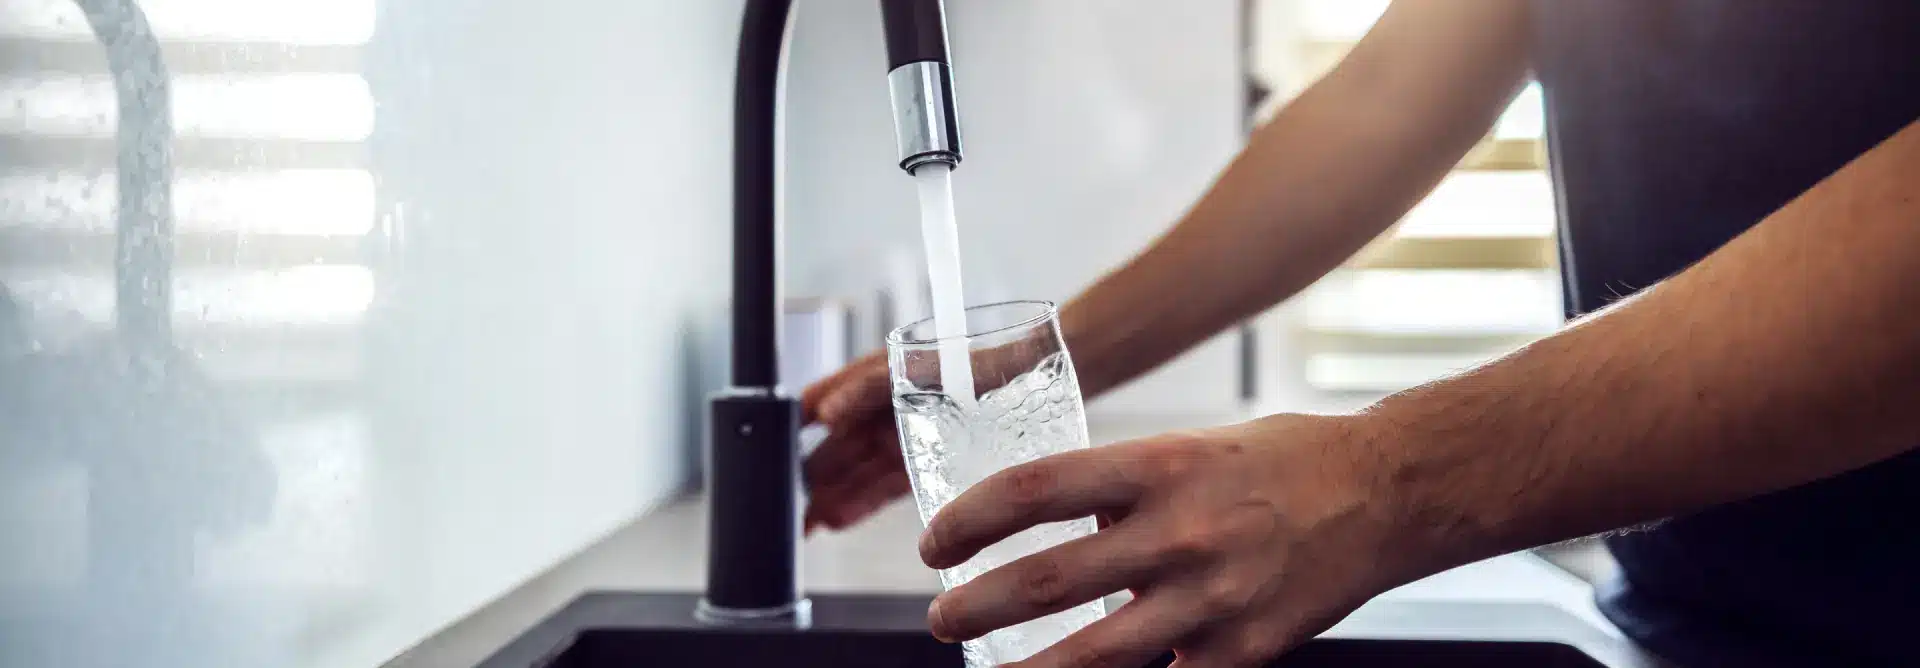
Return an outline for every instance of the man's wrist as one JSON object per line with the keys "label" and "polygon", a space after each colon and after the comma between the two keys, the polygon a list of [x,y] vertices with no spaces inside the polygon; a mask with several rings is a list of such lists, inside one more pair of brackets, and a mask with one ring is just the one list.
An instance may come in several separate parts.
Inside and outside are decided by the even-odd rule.
{"label": "man's wrist", "polygon": [[1417,577],[1503,553],[1495,519],[1485,516],[1480,496],[1487,491],[1470,453],[1447,435],[1458,430],[1436,429],[1430,418],[1440,408],[1427,406],[1423,397],[1406,396],[1382,403],[1354,417],[1357,436],[1356,477],[1367,486],[1384,521],[1390,525],[1393,536],[1387,547],[1400,553],[1410,577]]}
{"label": "man's wrist", "polygon": [[[1089,305],[1077,300],[1060,309],[1059,318],[1062,339],[1073,360],[1077,377],[1084,399],[1093,399],[1117,384],[1113,351],[1115,347],[1115,325],[1094,324]],[[1122,337],[1117,340],[1123,344],[1127,338]]]}

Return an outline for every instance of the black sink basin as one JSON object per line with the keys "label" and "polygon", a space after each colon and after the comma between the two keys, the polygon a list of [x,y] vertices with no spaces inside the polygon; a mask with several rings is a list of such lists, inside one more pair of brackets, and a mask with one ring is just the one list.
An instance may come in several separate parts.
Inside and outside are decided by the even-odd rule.
{"label": "black sink basin", "polygon": [[[481,668],[642,668],[652,666],[827,668],[963,668],[959,647],[934,641],[922,625],[928,598],[920,596],[815,596],[812,625],[805,630],[724,628],[700,625],[691,615],[697,596],[686,594],[641,594],[595,593],[582,597],[481,664]],[[1318,639],[1271,664],[1275,668],[1605,668],[1622,665],[1603,661],[1572,643],[1537,639],[1333,637]],[[1170,656],[1148,665],[1166,666]]]}
{"label": "black sink basin", "polygon": [[[645,666],[778,666],[794,668],[964,668],[958,647],[939,643],[925,633],[844,631],[817,633],[682,632],[626,629],[598,629],[581,632],[567,647],[549,659],[541,668],[629,668]],[[1322,639],[1270,664],[1274,668],[1583,668],[1604,666],[1573,647],[1555,643]],[[1164,667],[1173,660],[1169,655],[1148,666]]]}

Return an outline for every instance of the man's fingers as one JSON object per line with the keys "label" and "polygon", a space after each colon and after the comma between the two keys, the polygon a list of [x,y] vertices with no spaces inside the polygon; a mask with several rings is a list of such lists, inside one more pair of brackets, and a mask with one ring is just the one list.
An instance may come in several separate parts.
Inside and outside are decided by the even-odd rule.
{"label": "man's fingers", "polygon": [[[842,443],[835,454],[845,456],[845,464],[836,470],[822,468],[828,472],[809,476],[809,496],[808,525],[839,529],[870,513],[883,503],[905,493],[907,485],[898,445],[892,429],[864,429],[847,438],[858,441]],[[857,449],[857,455],[847,455]]]}
{"label": "man's fingers", "polygon": [[892,438],[891,415],[847,424],[836,425],[806,459],[802,464],[803,481],[816,492],[837,485],[870,460],[889,455],[881,448],[898,449],[897,439]]}
{"label": "man's fingers", "polygon": [[802,426],[808,426],[820,421],[820,406],[830,397],[838,393],[857,369],[850,367],[844,368],[832,375],[814,382],[803,390],[800,397],[802,418]]}
{"label": "man's fingers", "polygon": [[1180,641],[1180,657],[1168,668],[1238,668],[1242,666],[1264,665],[1278,655],[1305,639],[1299,620],[1291,619],[1276,620],[1268,619],[1258,623],[1238,622],[1215,628]]}
{"label": "man's fingers", "polygon": [[857,491],[857,495],[845,504],[838,528],[843,528],[863,520],[895,500],[906,495],[911,491],[909,483],[903,471],[887,473]]}
{"label": "man's fingers", "polygon": [[836,480],[832,486],[824,490],[813,505],[819,509],[819,516],[824,526],[836,530],[851,524],[870,513],[881,504],[873,499],[882,494],[889,494],[883,501],[904,492],[892,492],[888,480],[898,479],[898,484],[892,487],[906,487],[905,474],[898,460],[883,455],[863,462],[859,468]]}
{"label": "man's fingers", "polygon": [[803,426],[823,421],[831,423],[835,419],[824,409],[829,405],[839,406],[843,403],[839,398],[851,392],[861,391],[863,386],[876,384],[883,390],[887,389],[887,370],[885,357],[874,355],[857,360],[829,376],[817,381],[803,390],[801,397],[802,421]]}
{"label": "man's fingers", "polygon": [[816,528],[836,529],[840,525],[839,516],[853,487],[849,478],[858,472],[844,470],[832,475],[805,475],[807,498],[807,503],[803,524],[808,532]]}
{"label": "man's fingers", "polygon": [[1131,460],[1111,447],[1080,450],[1048,457],[999,471],[972,487],[942,509],[931,521],[919,544],[923,561],[929,566],[940,570],[963,563],[982,549],[1033,525],[1075,519],[1130,506],[1142,492],[1141,481]]}
{"label": "man's fingers", "polygon": [[826,462],[808,474],[809,484],[819,492],[841,492],[850,491],[869,482],[881,473],[902,467],[897,445],[876,430],[865,429],[849,437],[850,441],[836,453],[836,461]]}
{"label": "man's fingers", "polygon": [[1127,523],[1033,554],[986,573],[936,598],[928,619],[934,635],[947,640],[969,640],[998,629],[1059,612],[1145,581],[1157,566],[1152,536],[1138,523]]}
{"label": "man's fingers", "polygon": [[885,365],[876,368],[866,367],[858,369],[856,374],[843,381],[837,390],[822,397],[817,408],[817,420],[831,424],[857,418],[859,413],[870,412],[891,414],[891,389]]}
{"label": "man's fingers", "polygon": [[820,380],[803,390],[800,398],[801,412],[801,427],[810,426],[818,421],[818,409],[820,404],[828,394],[837,388],[837,384],[831,384],[832,378]]}
{"label": "man's fingers", "polygon": [[1103,619],[1073,634],[1025,661],[1010,664],[1008,668],[1136,668],[1160,656],[1182,638],[1192,634],[1203,618],[1195,613],[1194,603],[1170,591],[1145,596],[1122,606]]}

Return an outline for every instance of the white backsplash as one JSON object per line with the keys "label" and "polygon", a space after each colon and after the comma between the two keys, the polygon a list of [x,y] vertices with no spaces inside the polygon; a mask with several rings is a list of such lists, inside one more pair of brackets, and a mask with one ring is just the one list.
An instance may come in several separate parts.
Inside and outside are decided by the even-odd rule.
{"label": "white backsplash", "polygon": [[86,23],[71,0],[8,0],[0,4],[0,50],[29,58],[0,65],[0,277],[33,314],[32,343],[7,347],[0,399],[0,665],[95,668],[369,668],[631,520],[686,479],[700,395],[712,387],[727,293],[732,75],[740,2],[719,0],[402,0],[142,0],[173,67],[177,234],[172,330],[191,374],[206,376],[210,390],[198,392],[178,374],[151,388],[111,365],[114,92]]}
{"label": "white backsplash", "polygon": [[[1133,254],[1172,224],[1234,155],[1242,141],[1243,112],[1238,0],[968,0],[948,2],[965,160],[953,176],[969,304],[1015,299],[1064,300]],[[896,166],[879,17],[873,1],[800,1],[788,77],[788,237],[790,292],[797,295],[831,293],[842,284],[833,277],[863,270],[878,278],[886,271],[880,251],[903,248],[918,260],[918,222],[913,184]],[[1238,406],[1238,340],[1230,334],[1201,347],[1178,362],[1089,406],[1091,414],[1215,415]]]}
{"label": "white backsplash", "polygon": [[[177,258],[172,319],[174,341],[209,388],[135,385],[113,368],[113,93],[85,22],[69,0],[0,2],[0,52],[30,55],[0,70],[0,278],[33,315],[32,340],[0,346],[10,364],[40,365],[33,381],[15,365],[0,379],[0,544],[0,666],[358,668],[376,665],[597,539],[669,494],[690,473],[704,395],[719,383],[728,284],[732,80],[739,0],[280,0],[137,0],[168,47],[175,78]],[[1189,204],[1240,142],[1236,1],[964,0],[950,3],[968,156],[957,182],[971,301],[1066,297],[1155,236]],[[918,258],[882,260],[888,248],[916,248],[912,187],[894,166],[877,9],[869,0],[803,0],[791,62],[787,181],[790,295],[840,291],[828,268],[873,263],[872,286],[902,285]],[[1234,345],[1212,343],[1167,372],[1092,407],[1211,410],[1234,401]]]}

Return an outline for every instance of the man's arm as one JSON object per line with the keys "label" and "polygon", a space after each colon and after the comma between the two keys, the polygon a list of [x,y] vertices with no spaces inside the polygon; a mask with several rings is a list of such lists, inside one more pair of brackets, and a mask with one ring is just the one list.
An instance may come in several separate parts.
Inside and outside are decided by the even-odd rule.
{"label": "man's arm", "polygon": [[920,544],[923,560],[936,569],[958,565],[1002,538],[1040,523],[1100,514],[1110,528],[1001,566],[936,598],[928,624],[938,638],[962,641],[1129,587],[1137,599],[1021,665],[1052,668],[1134,665],[1172,646],[1184,665],[1253,666],[1323,630],[1371,597],[1415,578],[1493,554],[1628,525],[1793,485],[1880,461],[1920,443],[1920,241],[1919,122],[1862,157],[1699,264],[1642,294],[1491,365],[1387,399],[1358,416],[1279,415],[1228,427],[1172,434],[1048,457],[996,473],[963,493],[932,518]]}
{"label": "man's arm", "polygon": [[1177,226],[1125,266],[1108,275],[1062,309],[1063,330],[1078,364],[1083,390],[1091,395],[1124,383],[1222,330],[1269,307],[1319,279],[1400,218],[1429,191],[1486,132],[1511,99],[1525,76],[1527,21],[1524,0],[1403,0],[1396,2],[1340,65],[1293,101],[1253,135],[1248,146]]}
{"label": "man's arm", "polygon": [[[1395,3],[1347,58],[1258,131],[1238,158],[1179,224],[1128,264],[1105,277],[1061,310],[1062,331],[1075,357],[1082,391],[1090,397],[1119,385],[1309,285],[1388,227],[1429,191],[1491,125],[1518,88],[1525,70],[1526,0],[1402,0]],[[908,491],[892,419],[886,359],[876,353],[809,387],[802,397],[805,419],[827,425],[831,432],[804,464],[810,495],[806,526],[845,527]]]}
{"label": "man's arm", "polygon": [[1456,561],[1607,530],[1797,485],[1881,461],[1920,444],[1920,175],[1920,122],[1881,144],[1687,271],[1494,364],[1387,399],[1371,413],[1389,426],[1372,450],[1376,489],[1388,490]]}

